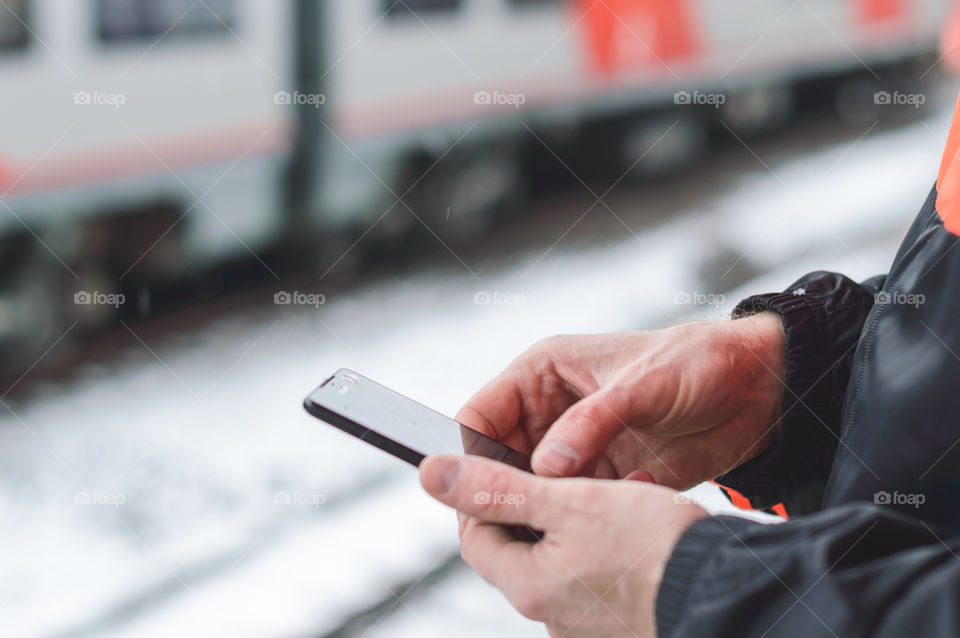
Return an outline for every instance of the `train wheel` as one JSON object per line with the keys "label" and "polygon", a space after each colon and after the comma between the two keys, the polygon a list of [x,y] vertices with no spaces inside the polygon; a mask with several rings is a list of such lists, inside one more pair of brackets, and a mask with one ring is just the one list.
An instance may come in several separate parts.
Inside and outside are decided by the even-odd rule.
{"label": "train wheel", "polygon": [[667,113],[658,115],[641,117],[625,125],[621,139],[620,156],[621,165],[618,174],[628,171],[631,178],[644,178],[664,174],[684,166],[704,152],[707,144],[707,127],[704,119],[696,115],[684,113]]}
{"label": "train wheel", "polygon": [[461,245],[480,238],[487,234],[498,221],[520,214],[527,203],[526,186],[518,153],[509,145],[504,149],[484,148],[467,150],[452,157],[448,156],[430,170],[408,195],[405,203],[415,212],[416,218],[407,210],[402,211],[413,219],[412,229],[416,235],[428,241],[440,240],[448,244]]}
{"label": "train wheel", "polygon": [[22,237],[21,241],[28,248],[18,256],[17,262],[5,265],[0,283],[0,350],[3,360],[2,368],[7,372],[35,365],[42,357],[46,364],[68,355],[73,331],[72,308],[76,291],[73,285],[76,281],[57,259],[32,237]]}
{"label": "train wheel", "polygon": [[913,121],[927,114],[929,108],[926,94],[929,89],[929,81],[925,76],[924,66],[928,67],[928,58],[874,67],[874,72],[880,75],[879,79],[866,73],[838,78],[834,94],[834,100],[836,111],[844,121],[860,126],[876,122],[892,122]]}
{"label": "train wheel", "polygon": [[719,115],[722,121],[741,137],[750,137],[774,130],[787,122],[793,110],[794,98],[792,87],[783,86],[767,86],[729,94],[719,109]]}

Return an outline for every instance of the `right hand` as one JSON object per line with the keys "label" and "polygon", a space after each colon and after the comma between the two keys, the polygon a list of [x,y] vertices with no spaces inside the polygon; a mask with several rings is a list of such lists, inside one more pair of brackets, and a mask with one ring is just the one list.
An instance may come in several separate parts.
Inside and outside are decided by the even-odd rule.
{"label": "right hand", "polygon": [[531,456],[534,472],[546,476],[586,476],[600,478],[624,478],[635,472],[650,473],[657,483],[681,490],[711,480],[757,456],[767,447],[778,424],[785,380],[785,337],[779,316],[768,311],[751,317],[730,321],[692,323],[657,331],[551,337],[538,343],[516,359],[465,404],[456,420]]}

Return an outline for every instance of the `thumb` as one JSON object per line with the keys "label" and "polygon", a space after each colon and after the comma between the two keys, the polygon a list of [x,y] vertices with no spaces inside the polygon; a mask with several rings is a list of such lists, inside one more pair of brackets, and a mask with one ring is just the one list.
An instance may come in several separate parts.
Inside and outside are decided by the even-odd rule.
{"label": "thumb", "polygon": [[565,411],[553,424],[535,450],[532,457],[532,468],[536,474],[544,476],[572,476],[603,453],[614,437],[624,430],[633,418],[631,402],[626,389],[621,387],[600,390],[580,400]]}
{"label": "thumb", "polygon": [[490,523],[511,524],[528,524],[540,529],[546,530],[554,525],[563,500],[558,492],[560,485],[549,485],[545,480],[493,460],[470,456],[431,456],[420,462],[420,483],[431,496],[462,513]]}

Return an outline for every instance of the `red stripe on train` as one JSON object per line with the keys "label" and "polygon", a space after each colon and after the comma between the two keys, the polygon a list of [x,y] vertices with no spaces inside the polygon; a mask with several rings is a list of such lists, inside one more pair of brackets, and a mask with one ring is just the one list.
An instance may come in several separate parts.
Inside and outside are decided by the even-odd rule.
{"label": "red stripe on train", "polygon": [[8,185],[13,183],[14,180],[12,167],[9,167],[0,157],[0,193],[5,192],[9,187]]}
{"label": "red stripe on train", "polygon": [[269,121],[150,142],[146,146],[138,141],[120,146],[75,154],[68,154],[47,158],[28,169],[0,163],[0,195],[22,195],[68,187],[73,187],[124,179],[133,179],[154,174],[200,166],[228,163],[247,157],[278,153],[289,147],[292,138],[289,127],[278,121]]}

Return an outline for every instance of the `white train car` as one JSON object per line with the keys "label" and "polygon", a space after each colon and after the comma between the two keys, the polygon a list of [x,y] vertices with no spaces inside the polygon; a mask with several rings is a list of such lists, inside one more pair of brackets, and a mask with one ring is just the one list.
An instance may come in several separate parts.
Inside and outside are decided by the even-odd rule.
{"label": "white train car", "polygon": [[[404,0],[368,0],[329,4],[323,91],[329,97],[326,118],[334,137],[324,148],[327,179],[316,184],[314,209],[333,219],[375,221],[412,179],[430,185],[422,190],[439,194],[422,214],[441,234],[445,219],[481,214],[493,186],[506,190],[521,172],[515,145],[540,137],[535,143],[553,147],[555,139],[576,137],[589,122],[611,115],[632,114],[637,127],[622,132],[623,148],[609,148],[626,169],[686,111],[680,108],[661,120],[649,116],[655,109],[723,100],[718,114],[730,124],[759,125],[782,114],[793,83],[816,76],[858,70],[869,76],[884,66],[933,50],[950,4],[941,0],[815,0],[781,4],[764,0]],[[422,174],[439,159],[453,156],[463,161],[459,171]],[[418,172],[407,174],[409,156],[423,152]],[[360,195],[366,198],[358,209],[346,204]],[[661,140],[661,150],[673,148],[668,140]],[[384,194],[383,181],[394,191]]]}
{"label": "white train car", "polygon": [[296,52],[289,42],[291,3],[175,0],[9,0],[0,7],[0,257],[4,261],[0,315],[0,336],[49,342],[76,320],[97,322],[116,307],[73,302],[75,293],[114,292],[126,281],[155,282],[182,275],[232,256],[256,253],[275,243],[286,226],[281,210],[285,189],[283,173],[294,133],[290,110],[274,100],[274,94],[289,85]]}
{"label": "white train car", "polygon": [[101,320],[111,308],[74,302],[76,292],[107,291],[168,281],[232,259],[249,259],[272,274],[271,251],[323,245],[325,237],[394,237],[414,226],[447,241],[469,237],[516,203],[525,188],[524,146],[548,153],[590,136],[590,125],[608,118],[629,122],[611,152],[627,168],[663,133],[653,113],[672,108],[670,120],[696,121],[697,106],[718,106],[726,122],[762,123],[782,115],[790,85],[807,78],[892,64],[934,50],[949,0],[807,0],[790,4],[756,0],[116,0],[6,0],[0,7],[0,332],[0,341],[45,347],[73,322]]}

